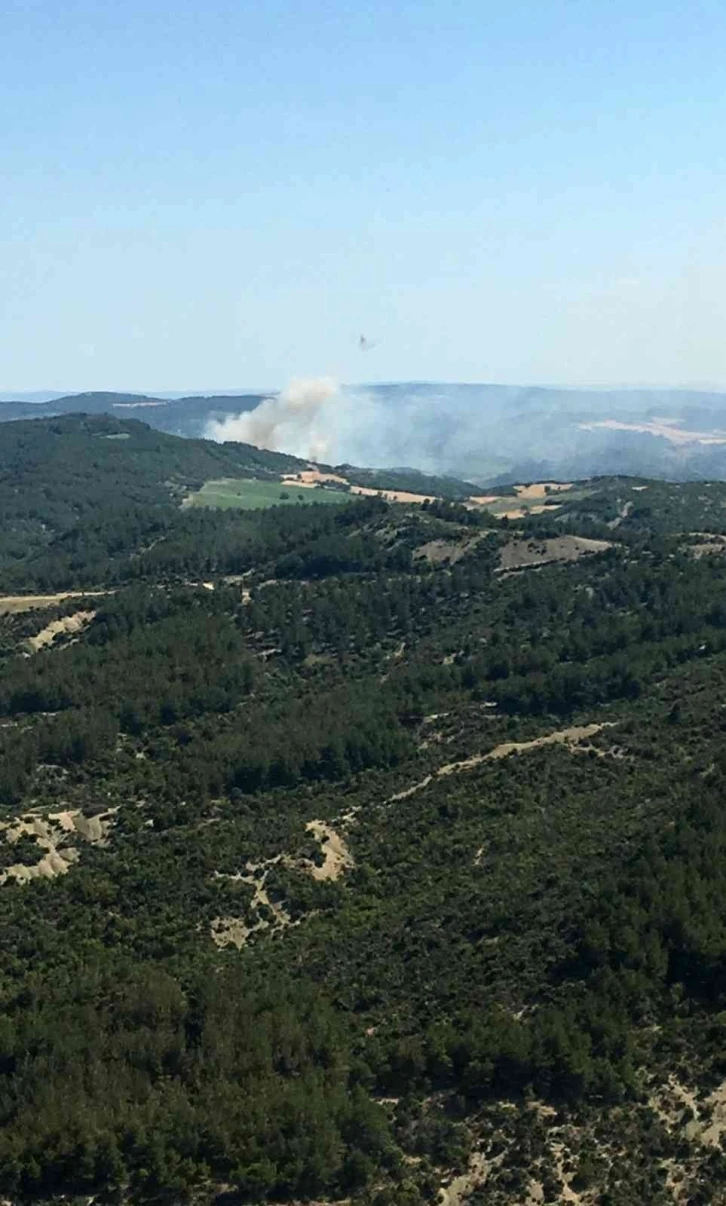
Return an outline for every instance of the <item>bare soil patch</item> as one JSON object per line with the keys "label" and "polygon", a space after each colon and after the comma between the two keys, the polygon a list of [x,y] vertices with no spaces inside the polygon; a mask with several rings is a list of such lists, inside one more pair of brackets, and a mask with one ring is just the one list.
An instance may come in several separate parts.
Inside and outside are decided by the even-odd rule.
{"label": "bare soil patch", "polygon": [[422,503],[426,501],[434,501],[436,496],[420,494],[407,491],[394,490],[350,484],[347,478],[334,473],[327,473],[311,468],[296,474],[286,474],[282,476],[282,482],[293,487],[313,488],[326,483],[331,483],[348,486],[351,494],[369,497],[380,497],[388,501],[407,503]]}
{"label": "bare soil patch", "polygon": [[[526,752],[530,750],[554,744],[562,744],[570,746],[576,746],[587,740],[606,727],[611,727],[611,723],[600,722],[582,726],[573,726],[524,742],[514,742],[502,743],[486,754],[479,756],[481,761],[497,760],[508,756],[513,753]],[[468,769],[470,765],[477,764],[470,759],[460,764],[450,764],[455,769]],[[439,769],[439,774],[452,773],[451,766]]]}
{"label": "bare soil patch", "polygon": [[[251,914],[257,918],[249,924],[241,918],[229,916],[214,918],[210,928],[211,936],[216,945],[221,948],[232,945],[239,949],[245,945],[251,934],[263,930],[274,931],[294,924],[285,910],[270,898],[266,888],[266,881],[269,868],[285,860],[286,856],[279,855],[274,858],[258,864],[247,863],[246,868],[247,874],[224,875],[215,871],[215,878],[219,879],[224,878],[248,884],[253,887],[254,893],[249,907]],[[265,911],[269,916],[261,915],[261,910]]]}
{"label": "bare soil patch", "polygon": [[554,504],[548,502],[544,503],[525,504],[524,506],[496,512],[498,518],[506,518],[512,520],[522,519],[530,515],[535,515],[553,512],[559,508],[560,504]]}
{"label": "bare soil patch", "polygon": [[416,504],[435,501],[436,495],[426,495],[407,491],[384,489],[353,485],[349,488],[353,494],[369,497],[379,497],[387,501]]}
{"label": "bare soil patch", "polygon": [[89,844],[105,845],[117,810],[115,808],[88,818],[79,810],[68,810],[50,814],[45,818],[30,812],[10,822],[0,822],[0,833],[8,844],[13,845],[23,836],[33,838],[42,854],[37,863],[28,865],[19,863],[8,866],[0,875],[0,886],[11,879],[18,883],[26,883],[35,878],[52,878],[67,872],[80,857],[80,852],[74,843],[78,839]]}
{"label": "bare soil patch", "polygon": [[[693,1091],[678,1081],[675,1076],[670,1076],[668,1080],[650,1099],[650,1104],[666,1127],[672,1132],[683,1133],[687,1139],[708,1147],[720,1147],[722,1136],[726,1135],[726,1080],[707,1096],[699,1100]],[[684,1123],[684,1110],[691,1120]]]}
{"label": "bare soil patch", "polygon": [[518,498],[522,500],[540,500],[553,493],[567,491],[572,488],[573,483],[546,482],[518,485],[514,487]]}
{"label": "bare soil patch", "polygon": [[222,948],[232,946],[239,950],[244,946],[251,932],[255,929],[260,928],[261,923],[251,927],[247,926],[241,919],[233,917],[218,917],[212,921],[210,931],[212,939],[218,947]]}
{"label": "bare soil patch", "polygon": [[319,820],[312,820],[306,824],[306,829],[320,842],[325,861],[322,866],[310,863],[306,868],[310,870],[312,877],[317,880],[337,880],[347,870],[354,866],[354,860],[343,838],[327,823]]}
{"label": "bare soil patch", "polygon": [[699,559],[704,556],[709,556],[726,552],[726,535],[715,533],[708,533],[695,532],[688,534],[694,537],[699,541],[685,546],[686,551],[695,559]]}
{"label": "bare soil patch", "polygon": [[460,1206],[470,1195],[474,1190],[485,1184],[489,1170],[492,1166],[492,1161],[487,1160],[483,1153],[475,1152],[471,1155],[467,1172],[454,1178],[439,1190],[439,1206]]}
{"label": "bare soil patch", "polygon": [[28,639],[28,644],[34,652],[51,645],[59,635],[77,634],[90,624],[96,615],[96,611],[80,611],[51,622],[36,635]]}
{"label": "bare soil patch", "polygon": [[314,468],[300,471],[298,474],[282,474],[282,480],[291,484],[300,484],[309,486],[313,486],[319,483],[330,482],[346,485],[349,483],[345,477],[332,473],[326,473]]}
{"label": "bare soil patch", "polygon": [[[343,837],[329,824],[321,820],[310,820],[305,827],[321,845],[324,861],[321,865],[306,858],[302,859],[283,853],[258,863],[246,863],[245,872],[227,875],[214,872],[214,879],[225,879],[248,884],[253,888],[253,896],[248,908],[249,920],[233,916],[220,916],[211,921],[210,937],[219,948],[233,946],[241,950],[252,934],[262,931],[274,932],[290,926],[298,926],[302,918],[293,920],[282,906],[270,898],[266,885],[269,868],[279,865],[306,872],[319,881],[335,881],[355,865],[353,857]],[[352,813],[342,819],[353,821]]]}
{"label": "bare soil patch", "polygon": [[[406,799],[410,797],[426,787],[433,781],[434,775],[430,774],[420,781],[406,789],[392,795],[385,803],[391,803]],[[438,774],[438,771],[434,773]]]}

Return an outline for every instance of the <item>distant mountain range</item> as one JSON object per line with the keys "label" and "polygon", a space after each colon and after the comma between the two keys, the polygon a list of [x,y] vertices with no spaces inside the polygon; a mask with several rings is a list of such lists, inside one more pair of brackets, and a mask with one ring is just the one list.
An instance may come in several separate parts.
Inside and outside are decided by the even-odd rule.
{"label": "distant mountain range", "polygon": [[[447,474],[488,485],[526,480],[565,479],[614,474],[638,475],[674,479],[726,479],[726,393],[667,389],[571,389],[480,384],[398,383],[343,387],[330,406],[331,460],[380,467],[408,466],[430,473]],[[96,392],[52,397],[41,394],[0,402],[0,422],[80,412],[138,419],[168,434],[199,438],[209,433],[212,425],[255,409],[265,397],[263,393],[196,395],[174,398],[118,392]],[[298,447],[280,450],[305,454]]]}

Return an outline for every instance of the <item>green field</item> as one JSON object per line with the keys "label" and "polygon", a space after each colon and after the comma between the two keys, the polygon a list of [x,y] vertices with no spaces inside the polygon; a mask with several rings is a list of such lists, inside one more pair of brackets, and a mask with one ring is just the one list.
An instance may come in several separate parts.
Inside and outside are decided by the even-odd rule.
{"label": "green field", "polygon": [[229,479],[210,480],[198,491],[186,500],[185,505],[218,508],[259,509],[273,506],[318,503],[340,504],[349,500],[349,495],[341,491],[319,488],[301,488],[293,484],[253,479]]}

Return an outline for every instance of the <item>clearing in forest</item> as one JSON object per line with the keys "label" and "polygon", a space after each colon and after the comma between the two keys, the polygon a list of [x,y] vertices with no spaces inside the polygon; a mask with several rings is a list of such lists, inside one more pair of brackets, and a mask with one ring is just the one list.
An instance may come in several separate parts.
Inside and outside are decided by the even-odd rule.
{"label": "clearing in forest", "polygon": [[432,566],[445,564],[453,565],[473,549],[482,537],[478,534],[472,537],[466,537],[460,541],[437,539],[430,541],[416,549],[414,555],[414,561],[426,560]]}
{"label": "clearing in forest", "polygon": [[349,498],[345,492],[318,487],[310,488],[312,483],[292,480],[266,481],[255,479],[230,479],[208,480],[200,490],[186,497],[183,502],[184,507],[196,506],[224,509],[258,509],[281,505],[295,505],[299,503],[324,503],[341,504]]}
{"label": "clearing in forest", "polygon": [[573,483],[542,482],[523,485],[517,485],[513,487],[515,494],[470,496],[467,504],[473,507],[484,507],[497,518],[521,519],[527,516],[556,511],[561,504],[552,501],[552,496],[573,489]]}
{"label": "clearing in forest", "polygon": [[317,469],[307,469],[295,475],[289,474],[283,476],[283,481],[293,487],[302,486],[309,488],[328,483],[334,483],[348,487],[347,493],[369,497],[379,497],[387,501],[420,504],[426,501],[434,501],[436,496],[408,491],[350,484],[348,479],[338,474],[323,472]]}
{"label": "clearing in forest", "polygon": [[542,482],[525,485],[519,485],[515,486],[516,493],[518,498],[525,501],[534,500],[540,500],[551,494],[571,490],[573,483],[569,482],[562,483],[558,482]]}
{"label": "clearing in forest", "polygon": [[468,1168],[466,1172],[453,1178],[439,1190],[439,1206],[461,1206],[475,1190],[480,1189],[486,1182],[488,1173],[494,1161],[490,1161],[480,1152],[475,1151],[471,1155]]}
{"label": "clearing in forest", "polygon": [[514,539],[501,549],[499,572],[540,566],[551,562],[576,560],[583,556],[604,552],[613,546],[609,541],[569,535],[564,535],[559,537],[539,540]]}
{"label": "clearing in forest", "polygon": [[28,639],[28,644],[34,652],[51,645],[59,635],[76,634],[88,626],[95,617],[96,611],[79,611],[71,615],[65,616],[53,621],[47,625],[38,633]]}

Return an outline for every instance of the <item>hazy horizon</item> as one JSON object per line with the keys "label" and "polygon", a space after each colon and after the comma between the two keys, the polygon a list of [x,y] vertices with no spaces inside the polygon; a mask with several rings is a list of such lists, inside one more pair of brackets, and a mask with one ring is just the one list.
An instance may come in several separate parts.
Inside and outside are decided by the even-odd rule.
{"label": "hazy horizon", "polygon": [[[650,392],[684,392],[726,394],[726,382],[679,382],[673,383],[628,381],[607,383],[544,381],[511,381],[416,378],[391,380],[393,379],[371,379],[340,382],[340,389],[362,389],[389,386],[463,386],[595,392],[637,391]],[[172,400],[195,396],[216,396],[273,395],[282,391],[287,383],[281,383],[273,386],[246,385],[234,387],[190,387],[175,389],[128,388],[113,385],[93,386],[86,388],[44,389],[32,386],[24,390],[0,389],[0,402],[28,400],[40,401],[91,393],[111,393],[153,397]]]}

